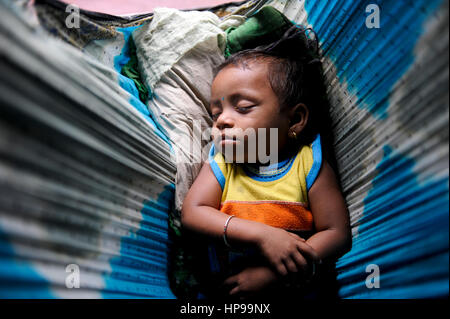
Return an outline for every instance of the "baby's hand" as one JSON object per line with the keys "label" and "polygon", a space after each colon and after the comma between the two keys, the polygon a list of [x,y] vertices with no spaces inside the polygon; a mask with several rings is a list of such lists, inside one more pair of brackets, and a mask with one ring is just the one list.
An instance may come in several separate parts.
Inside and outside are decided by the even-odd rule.
{"label": "baby's hand", "polygon": [[255,296],[261,293],[272,285],[278,280],[277,275],[271,268],[263,266],[255,266],[246,268],[241,272],[226,279],[223,284],[223,288],[227,288],[229,296],[235,296],[241,299],[245,299],[252,296]]}
{"label": "baby's hand", "polygon": [[280,275],[286,275],[289,273],[297,273],[298,271],[307,272],[308,266],[308,260],[311,262],[316,262],[320,260],[313,248],[306,243],[306,241],[297,235],[289,232],[282,229],[268,226],[263,235],[258,242],[258,246],[261,252],[268,260],[271,265],[277,270]]}

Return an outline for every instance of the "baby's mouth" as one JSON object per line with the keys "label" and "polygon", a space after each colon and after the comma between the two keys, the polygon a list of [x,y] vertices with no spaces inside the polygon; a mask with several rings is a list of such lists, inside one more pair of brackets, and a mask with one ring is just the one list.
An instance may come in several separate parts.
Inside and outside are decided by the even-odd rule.
{"label": "baby's mouth", "polygon": [[232,136],[222,135],[221,137],[221,141],[227,140],[228,141],[236,141],[237,139],[237,137],[236,136]]}
{"label": "baby's mouth", "polygon": [[219,138],[219,142],[221,145],[234,144],[235,144],[239,142],[239,139],[235,136],[221,136],[220,140]]}

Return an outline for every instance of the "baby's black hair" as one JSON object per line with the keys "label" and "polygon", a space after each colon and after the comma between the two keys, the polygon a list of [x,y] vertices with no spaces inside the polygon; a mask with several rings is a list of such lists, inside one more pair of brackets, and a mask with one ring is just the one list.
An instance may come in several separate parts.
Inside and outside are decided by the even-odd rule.
{"label": "baby's black hair", "polygon": [[332,148],[333,141],[331,131],[331,121],[329,113],[329,105],[321,63],[317,36],[311,28],[305,28],[298,25],[294,25],[288,29],[280,40],[272,43],[240,51],[233,54],[216,68],[216,74],[229,65],[233,65],[247,68],[250,62],[259,62],[268,63],[268,79],[273,91],[277,95],[281,108],[292,107],[299,103],[305,104],[309,112],[308,122],[299,139],[299,144],[306,145],[311,144],[317,134],[321,134],[323,151],[331,165],[336,169]]}

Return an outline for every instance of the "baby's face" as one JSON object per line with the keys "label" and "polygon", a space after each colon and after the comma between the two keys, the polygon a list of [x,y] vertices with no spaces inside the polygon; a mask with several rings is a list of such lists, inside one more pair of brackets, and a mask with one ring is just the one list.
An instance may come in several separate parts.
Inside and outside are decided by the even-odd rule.
{"label": "baby's face", "polygon": [[[280,109],[278,98],[272,89],[268,77],[268,68],[266,63],[251,62],[248,68],[244,68],[232,65],[227,66],[219,72],[212,83],[211,100],[211,110],[213,118],[213,138],[216,145],[223,148],[228,147],[234,149],[234,155],[239,144],[244,145],[244,162],[249,162],[248,149],[253,153],[253,147],[259,146],[257,141],[265,137],[267,154],[269,154],[270,128],[276,128],[278,133],[276,140],[278,153],[284,146],[287,139],[290,120],[288,112]],[[257,139],[250,138],[249,132],[254,131]],[[258,128],[266,129],[262,131]]]}

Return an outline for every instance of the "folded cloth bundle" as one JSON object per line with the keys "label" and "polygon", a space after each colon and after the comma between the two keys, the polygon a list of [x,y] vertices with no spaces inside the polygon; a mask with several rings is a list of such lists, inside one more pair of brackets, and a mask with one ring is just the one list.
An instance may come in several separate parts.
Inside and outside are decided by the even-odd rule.
{"label": "folded cloth bundle", "polygon": [[226,43],[226,37],[225,33],[219,26],[221,19],[211,12],[189,11],[184,12],[179,10],[168,8],[156,8],[151,23],[143,26],[134,32],[133,35],[136,45],[138,58],[143,79],[149,88],[153,89],[154,85],[160,80],[162,75],[166,72],[182,57],[189,51],[194,48],[200,48],[206,52],[216,53],[224,51]]}
{"label": "folded cloth bundle", "polygon": [[270,6],[265,6],[252,16],[245,21],[245,23],[237,27],[231,27],[226,30],[227,36],[227,43],[225,51],[225,57],[242,50],[257,47],[257,46],[271,43],[281,38],[285,31],[290,28],[293,24],[287,17],[276,9]]}

